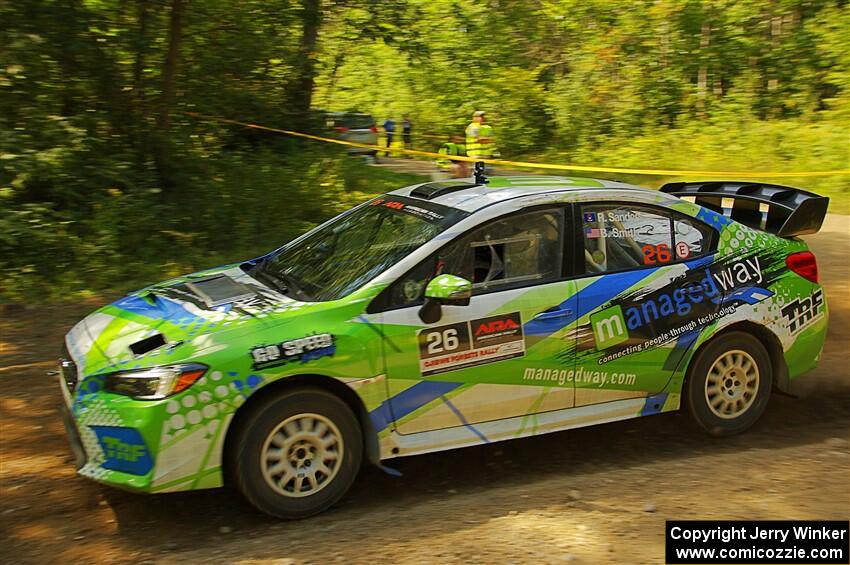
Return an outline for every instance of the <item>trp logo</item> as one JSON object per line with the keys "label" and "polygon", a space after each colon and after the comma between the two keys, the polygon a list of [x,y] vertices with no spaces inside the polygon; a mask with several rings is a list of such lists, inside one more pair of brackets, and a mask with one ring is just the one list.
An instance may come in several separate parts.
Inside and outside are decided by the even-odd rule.
{"label": "trp logo", "polygon": [[101,468],[137,475],[144,475],[150,471],[153,466],[153,459],[138,429],[112,426],[89,426],[95,432],[104,455],[104,459],[101,464]]}
{"label": "trp logo", "polygon": [[135,462],[146,454],[146,449],[144,445],[123,443],[120,439],[113,437],[106,436],[102,438],[102,445],[105,447],[104,451],[107,458],[131,462]]}
{"label": "trp logo", "polygon": [[619,344],[629,339],[629,334],[623,314],[621,306],[617,305],[605,309],[590,316],[590,321],[595,341],[598,349],[605,349]]}

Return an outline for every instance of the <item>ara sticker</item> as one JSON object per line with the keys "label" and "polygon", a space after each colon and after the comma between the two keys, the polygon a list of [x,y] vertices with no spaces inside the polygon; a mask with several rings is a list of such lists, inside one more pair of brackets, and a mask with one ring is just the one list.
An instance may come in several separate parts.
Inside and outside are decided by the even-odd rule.
{"label": "ara sticker", "polygon": [[295,361],[306,362],[327,356],[333,356],[335,352],[334,338],[332,334],[323,333],[286,341],[276,344],[259,346],[252,349],[251,354],[254,369],[262,369],[281,365]]}
{"label": "ara sticker", "polygon": [[424,329],[418,333],[420,360],[420,369],[423,377],[441,373],[522,356],[525,352],[525,348],[521,317],[519,311],[506,314]]}

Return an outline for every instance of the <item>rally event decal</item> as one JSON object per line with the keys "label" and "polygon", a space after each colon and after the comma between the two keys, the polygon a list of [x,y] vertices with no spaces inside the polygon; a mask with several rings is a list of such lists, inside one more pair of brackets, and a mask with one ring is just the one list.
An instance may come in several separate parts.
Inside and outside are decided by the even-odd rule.
{"label": "rally event decal", "polygon": [[506,314],[419,330],[417,335],[419,344],[420,368],[423,377],[460,369],[522,356],[525,352],[525,348],[521,317],[519,311]]}
{"label": "rally event decal", "polygon": [[822,307],[824,302],[822,290],[818,290],[810,296],[799,298],[791,302],[782,308],[781,312],[788,322],[787,326],[791,334],[794,335],[809,325],[815,320],[820,318],[823,313]]}
{"label": "rally event decal", "polygon": [[333,356],[335,352],[334,338],[332,334],[323,333],[282,342],[278,344],[258,346],[251,350],[251,355],[253,362],[253,368],[258,370],[281,365],[295,361],[303,363],[326,356]]}
{"label": "rally event decal", "polygon": [[382,198],[378,198],[369,203],[370,206],[381,206],[396,211],[410,214],[429,222],[438,222],[445,217],[435,211],[418,206],[411,205],[401,201]]}

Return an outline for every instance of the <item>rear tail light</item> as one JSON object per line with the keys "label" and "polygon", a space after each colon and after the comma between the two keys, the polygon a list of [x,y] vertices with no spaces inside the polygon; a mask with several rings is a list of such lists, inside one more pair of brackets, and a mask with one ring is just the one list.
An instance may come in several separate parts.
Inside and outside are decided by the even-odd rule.
{"label": "rear tail light", "polygon": [[809,251],[790,254],[786,259],[786,265],[791,271],[808,280],[815,283],[819,283],[818,269],[815,256]]}
{"label": "rear tail light", "polygon": [[342,133],[344,133],[348,131],[348,128],[343,126],[337,126],[334,128],[337,132]]}
{"label": "rear tail light", "polygon": [[377,133],[377,127],[375,126],[373,126],[369,128],[371,132],[376,133]]}

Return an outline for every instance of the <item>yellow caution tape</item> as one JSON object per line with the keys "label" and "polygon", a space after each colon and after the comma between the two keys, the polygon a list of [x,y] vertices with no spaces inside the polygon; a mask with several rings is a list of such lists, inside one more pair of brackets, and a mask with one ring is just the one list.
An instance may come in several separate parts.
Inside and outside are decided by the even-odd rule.
{"label": "yellow caution tape", "polygon": [[381,126],[377,129],[384,135],[390,133],[395,136],[401,136],[408,135],[414,138],[424,138],[436,140],[440,141],[444,141],[448,140],[452,136],[448,135],[440,135],[427,133],[413,132],[404,135],[403,131],[397,130],[393,132],[388,132]]}
{"label": "yellow caution tape", "polygon": [[[638,169],[614,167],[596,167],[567,164],[553,164],[513,161],[498,159],[483,159],[461,156],[450,156],[432,152],[410,149],[391,149],[393,152],[439,159],[468,162],[483,162],[490,165],[537,169],[581,171],[648,175],[669,176],[729,177],[748,178],[767,178],[812,177],[840,175],[850,175],[850,168],[829,171],[784,172],[698,171],[690,170]],[[270,127],[191,112],[184,114],[200,119],[235,125],[243,127],[279,133],[296,137],[351,147],[374,150],[378,152],[386,152],[386,147],[323,137],[294,131]]]}

